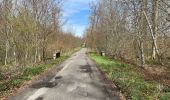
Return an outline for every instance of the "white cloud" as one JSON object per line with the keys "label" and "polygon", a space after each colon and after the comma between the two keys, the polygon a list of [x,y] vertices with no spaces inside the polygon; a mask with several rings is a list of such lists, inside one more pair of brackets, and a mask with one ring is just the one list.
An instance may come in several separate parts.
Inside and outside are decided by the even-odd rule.
{"label": "white cloud", "polygon": [[84,32],[86,28],[86,25],[80,25],[76,24],[72,25],[68,24],[63,27],[63,28],[65,32],[70,32],[70,31],[76,35],[74,36],[77,36],[82,37]]}
{"label": "white cloud", "polygon": [[74,35],[79,36],[81,36],[79,37],[83,36],[83,34],[86,28],[86,25],[75,25],[76,29],[75,30],[76,34]]}
{"label": "white cloud", "polygon": [[75,13],[76,13],[82,10],[88,10],[89,8],[90,1],[91,2],[96,0],[65,0],[64,2],[63,11],[63,15],[64,17],[68,17]]}
{"label": "white cloud", "polygon": [[77,37],[78,36],[82,36],[85,29],[86,29],[87,25],[82,24],[81,22],[79,23],[75,22],[75,19],[71,19],[71,17],[76,16],[74,15],[82,11],[89,10],[90,10],[89,7],[90,3],[93,2],[98,1],[96,0],[64,0],[64,3],[62,8],[63,10],[63,18],[65,19],[69,19],[68,23],[62,28],[66,31],[67,31],[71,28]]}

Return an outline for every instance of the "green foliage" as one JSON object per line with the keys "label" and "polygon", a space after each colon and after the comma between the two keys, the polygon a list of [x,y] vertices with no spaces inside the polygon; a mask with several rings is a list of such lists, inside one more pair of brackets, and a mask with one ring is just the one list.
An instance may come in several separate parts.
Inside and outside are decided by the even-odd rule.
{"label": "green foliage", "polygon": [[153,65],[160,64],[156,61],[151,59],[150,60],[146,60],[146,63],[149,64]]}
{"label": "green foliage", "polygon": [[170,92],[170,86],[165,86],[163,90],[165,92]]}
{"label": "green foliage", "polygon": [[27,67],[24,71],[23,75],[26,76],[34,76],[39,74],[44,71],[47,67],[48,66],[43,65],[39,65],[34,67],[28,68]]}
{"label": "green foliage", "polygon": [[0,92],[3,91],[5,91],[9,89],[9,87],[5,84],[7,83],[0,83]]}
{"label": "green foliage", "polygon": [[109,65],[115,64],[115,62],[111,60],[104,58],[106,57],[95,55],[97,54],[91,54],[91,56],[98,64]]}
{"label": "green foliage", "polygon": [[0,81],[3,80],[3,76],[0,71]]}
{"label": "green foliage", "polygon": [[43,72],[50,67],[55,64],[57,64],[63,61],[69,57],[70,56],[63,56],[55,60],[49,60],[47,61],[43,64],[38,65],[33,67],[27,68],[24,70],[23,75],[24,76],[31,76],[29,77],[35,76]]}
{"label": "green foliage", "polygon": [[133,71],[133,67],[130,66],[123,63],[121,63],[117,61],[111,60],[105,57],[100,56],[96,54],[90,54],[91,58],[96,61],[97,65],[98,64],[102,71],[103,71],[108,74],[107,75],[109,79],[114,80],[115,83],[121,90],[128,99],[135,100],[151,100],[156,99],[154,98],[158,95],[157,92],[157,87],[158,83],[154,82],[146,82],[142,76],[134,70]]}
{"label": "green foliage", "polygon": [[162,94],[160,98],[160,100],[169,100],[170,98],[170,92],[168,92],[163,94]]}
{"label": "green foliage", "polygon": [[21,84],[24,80],[17,78],[16,79],[12,79],[10,82],[10,86],[16,87],[19,88]]}

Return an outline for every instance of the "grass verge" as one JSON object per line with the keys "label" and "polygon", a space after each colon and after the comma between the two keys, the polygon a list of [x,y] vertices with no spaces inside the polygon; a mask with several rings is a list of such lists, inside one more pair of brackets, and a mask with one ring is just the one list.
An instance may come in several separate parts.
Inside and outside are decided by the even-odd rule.
{"label": "grass verge", "polygon": [[[134,100],[154,100],[158,99],[163,100],[169,100],[170,98],[170,91],[167,91],[165,93],[164,89],[165,87],[158,83],[159,82],[153,81],[145,81],[144,77],[139,73],[136,71],[134,67],[124,63],[114,60],[108,59],[107,57],[103,57],[98,55],[94,53],[89,53],[90,56],[96,63],[100,68],[106,75],[108,79],[114,81],[114,82],[124,95],[127,99]],[[166,89],[168,90],[170,88]]]}
{"label": "grass verge", "polygon": [[28,81],[32,79],[34,77],[42,73],[43,72],[44,72],[54,65],[57,64],[61,63],[62,62],[70,56],[61,56],[61,57],[55,60],[50,60],[44,63],[42,63],[38,65],[36,65],[32,67],[28,67],[23,70],[22,74],[14,77],[3,83],[0,83],[0,94],[9,90],[13,88],[19,88],[22,84],[24,81]]}

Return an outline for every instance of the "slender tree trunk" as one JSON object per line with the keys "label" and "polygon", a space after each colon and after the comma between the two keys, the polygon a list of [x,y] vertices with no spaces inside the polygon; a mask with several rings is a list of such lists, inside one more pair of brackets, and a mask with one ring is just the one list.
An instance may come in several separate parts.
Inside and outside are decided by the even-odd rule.
{"label": "slender tree trunk", "polygon": [[36,47],[35,57],[35,61],[33,62],[37,63],[37,59],[38,51],[38,47]]}
{"label": "slender tree trunk", "polygon": [[17,65],[17,61],[16,52],[16,45],[14,45],[14,53],[13,51],[15,65]]}
{"label": "slender tree trunk", "polygon": [[40,48],[38,46],[38,61],[40,62],[41,61],[41,57]]}
{"label": "slender tree trunk", "polygon": [[28,56],[28,49],[25,54],[25,62],[27,62]]}
{"label": "slender tree trunk", "polygon": [[140,52],[141,56],[140,54],[141,62],[141,66],[142,68],[145,67],[145,59],[144,48],[144,44],[142,40],[138,40],[141,42],[139,44],[140,48]]}
{"label": "slender tree trunk", "polygon": [[145,24],[146,24],[146,20],[144,14],[142,13],[143,11],[146,12],[147,11],[146,7],[147,9],[147,0],[142,0],[140,1],[141,5],[140,4],[141,8],[140,6],[141,10],[139,20],[139,24],[138,22],[139,26],[139,43],[138,43],[140,51],[140,56],[141,66],[142,68],[145,67],[145,59],[144,44],[144,36],[145,36],[147,32],[147,28]]}
{"label": "slender tree trunk", "polygon": [[36,46],[35,57],[34,56],[35,60],[34,62],[37,63],[37,59],[38,51],[38,42],[37,44],[38,40],[38,37],[36,33]]}
{"label": "slender tree trunk", "polygon": [[[44,35],[44,37],[43,37],[43,50],[42,50],[42,57],[43,57],[43,61],[45,61],[46,58],[46,36]],[[45,34],[45,33],[44,33]]]}
{"label": "slender tree trunk", "polygon": [[153,1],[152,5],[153,3],[152,8],[152,23],[153,37],[152,50],[152,58],[155,59],[156,59],[156,53],[158,57],[159,60],[159,52],[157,44],[157,38],[158,32],[157,34],[157,29],[158,25],[157,27],[158,12],[158,6],[159,0],[153,0]]}
{"label": "slender tree trunk", "polygon": [[28,50],[25,55],[25,62],[27,62],[28,56]]}
{"label": "slender tree trunk", "polygon": [[5,65],[7,65],[8,55],[9,44],[7,40],[6,42],[6,46],[5,53]]}

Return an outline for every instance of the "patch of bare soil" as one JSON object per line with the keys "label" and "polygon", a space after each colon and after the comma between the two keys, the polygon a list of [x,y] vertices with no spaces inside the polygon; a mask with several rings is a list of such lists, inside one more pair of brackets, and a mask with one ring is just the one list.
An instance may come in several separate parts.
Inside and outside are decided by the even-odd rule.
{"label": "patch of bare soil", "polygon": [[169,73],[167,68],[163,66],[151,66],[153,67],[149,67],[145,69],[145,74],[144,75],[146,80],[154,80],[160,82],[165,85],[170,86],[170,76],[169,75],[170,73]]}
{"label": "patch of bare soil", "polygon": [[170,86],[170,78],[169,74],[170,74],[167,68],[163,66],[156,65],[152,65],[152,66],[145,67],[144,69],[140,68],[139,67],[138,72],[140,72],[144,77],[146,81],[152,81],[152,80],[162,83],[163,85]]}
{"label": "patch of bare soil", "polygon": [[121,59],[122,62],[123,60],[123,62],[131,65],[135,67],[134,68],[137,72],[142,74],[144,77],[146,81],[154,81],[152,80],[159,82],[163,84],[163,85],[170,86],[170,70],[167,66],[155,65],[149,65],[144,68],[138,67],[139,66],[135,64],[134,61],[125,59]]}

